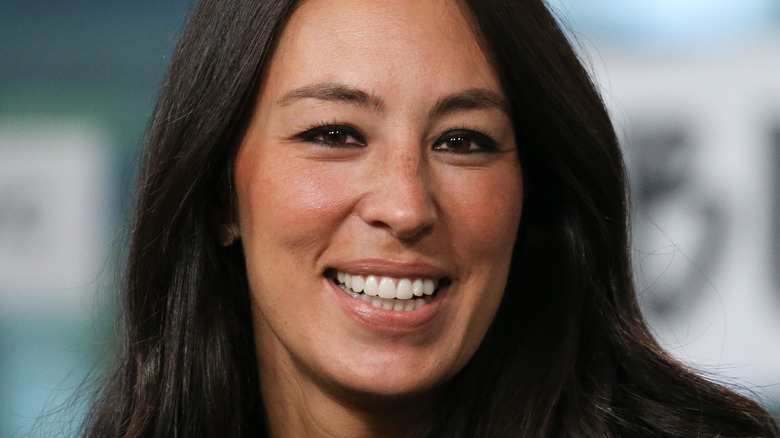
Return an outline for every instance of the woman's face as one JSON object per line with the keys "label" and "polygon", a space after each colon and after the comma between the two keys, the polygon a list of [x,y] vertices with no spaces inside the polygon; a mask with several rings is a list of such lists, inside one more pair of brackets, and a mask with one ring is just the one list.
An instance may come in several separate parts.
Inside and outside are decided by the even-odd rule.
{"label": "woman's face", "polygon": [[238,219],[246,260],[262,380],[265,370],[283,370],[284,379],[352,393],[385,396],[420,393],[444,383],[464,366],[480,343],[501,301],[521,214],[522,194],[521,170],[506,101],[494,71],[473,35],[471,26],[456,4],[448,1],[386,0],[309,0],[296,10],[283,32],[263,80],[262,90],[235,164]]}

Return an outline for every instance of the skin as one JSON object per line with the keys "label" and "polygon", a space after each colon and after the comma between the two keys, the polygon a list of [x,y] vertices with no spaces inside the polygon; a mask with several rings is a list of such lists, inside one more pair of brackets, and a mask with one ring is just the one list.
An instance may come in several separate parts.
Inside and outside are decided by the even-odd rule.
{"label": "skin", "polygon": [[[239,229],[245,253],[252,297],[261,387],[273,436],[414,436],[424,432],[441,388],[474,354],[496,312],[504,290],[522,208],[521,170],[512,128],[498,80],[460,8],[449,1],[384,0],[312,0],[303,3],[290,18],[264,77],[253,116],[237,157],[234,171]],[[416,316],[378,310],[335,289],[329,274],[333,269],[398,274],[426,272],[447,278],[450,285]],[[471,129],[495,139],[495,150],[483,149],[487,142]],[[444,109],[438,104],[454,96],[466,97]],[[310,128],[323,124],[340,126],[323,131]]]}

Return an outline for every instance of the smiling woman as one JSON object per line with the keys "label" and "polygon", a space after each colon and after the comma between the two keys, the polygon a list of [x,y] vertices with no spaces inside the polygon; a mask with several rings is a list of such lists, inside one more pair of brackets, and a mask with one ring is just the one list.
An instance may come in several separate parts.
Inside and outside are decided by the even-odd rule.
{"label": "smiling woman", "polygon": [[627,256],[625,192],[621,156],[604,107],[552,17],[540,1],[459,2],[448,0],[343,0],[273,1],[203,0],[196,9],[179,46],[151,125],[125,288],[124,341],[118,366],[106,383],[85,426],[86,436],[210,436],[339,437],[778,436],[771,419],[754,403],[702,379],[668,358],[649,334],[636,305]]}
{"label": "smiling woman", "polygon": [[[459,8],[447,2],[366,2],[358,7],[350,1],[304,2],[288,20],[264,75],[253,114],[235,159],[234,174],[238,226],[245,255],[264,398],[282,402],[267,405],[271,430],[302,437],[305,425],[296,420],[336,401],[327,418],[339,417],[343,405],[367,409],[372,403],[395,404],[390,397],[426,395],[426,402],[472,358],[494,316],[505,287],[522,204],[521,172],[511,121],[499,82]],[[382,415],[382,430],[389,430],[400,419],[429,414],[432,407],[399,399],[393,416]],[[451,35],[447,29],[466,30]]]}

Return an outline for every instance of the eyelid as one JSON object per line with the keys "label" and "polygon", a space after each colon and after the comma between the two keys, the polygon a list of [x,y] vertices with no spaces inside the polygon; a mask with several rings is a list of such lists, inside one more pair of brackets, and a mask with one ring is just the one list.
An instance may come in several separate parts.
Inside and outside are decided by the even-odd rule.
{"label": "eyelid", "polygon": [[[497,152],[500,144],[489,135],[476,129],[470,128],[455,128],[447,131],[439,136],[434,143],[434,149],[448,151],[445,149],[436,149],[440,144],[450,139],[458,137],[464,137],[475,143],[479,146],[479,149],[468,151],[464,153],[484,153]],[[454,151],[450,151],[448,152],[458,153]]]}
{"label": "eyelid", "polygon": [[295,139],[300,141],[321,144],[326,146],[337,147],[339,146],[325,141],[316,140],[316,137],[322,135],[335,131],[340,131],[358,141],[354,142],[348,142],[343,144],[343,146],[365,146],[366,142],[365,138],[358,129],[348,124],[335,122],[331,123],[322,122],[311,126],[305,131],[295,135]]}

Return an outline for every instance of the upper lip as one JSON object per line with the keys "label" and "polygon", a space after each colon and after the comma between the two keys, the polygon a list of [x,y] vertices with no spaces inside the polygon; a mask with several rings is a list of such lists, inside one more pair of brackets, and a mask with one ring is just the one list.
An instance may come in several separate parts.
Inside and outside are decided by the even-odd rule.
{"label": "upper lip", "polygon": [[393,260],[374,258],[367,258],[330,265],[330,269],[358,275],[373,275],[400,278],[426,278],[439,279],[452,276],[444,267],[428,263],[422,262],[402,262]]}

